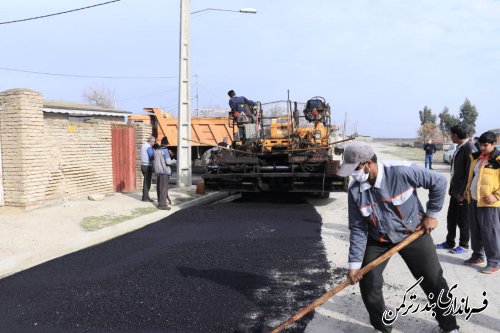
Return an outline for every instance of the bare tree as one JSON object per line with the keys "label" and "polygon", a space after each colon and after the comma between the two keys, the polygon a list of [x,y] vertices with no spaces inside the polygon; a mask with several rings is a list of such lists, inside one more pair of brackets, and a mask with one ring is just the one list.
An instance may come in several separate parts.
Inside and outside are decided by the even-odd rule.
{"label": "bare tree", "polygon": [[420,127],[418,131],[418,135],[419,141],[424,142],[425,142],[429,139],[431,139],[436,142],[440,141],[440,133],[438,125],[435,124],[430,122],[427,122]]}
{"label": "bare tree", "polygon": [[86,102],[98,106],[106,108],[115,108],[115,92],[107,88],[103,88],[90,87],[85,89],[82,96]]}

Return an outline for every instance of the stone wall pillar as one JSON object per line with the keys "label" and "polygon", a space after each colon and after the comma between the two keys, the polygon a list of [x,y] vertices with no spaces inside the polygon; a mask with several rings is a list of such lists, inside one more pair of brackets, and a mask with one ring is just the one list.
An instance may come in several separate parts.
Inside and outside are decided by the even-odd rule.
{"label": "stone wall pillar", "polygon": [[43,141],[44,126],[43,109],[43,97],[41,93],[25,89],[13,89],[0,93],[0,134],[2,154],[4,198],[5,205],[27,207],[39,205],[44,197],[44,189],[46,185],[46,170],[48,163],[45,153],[47,148]]}

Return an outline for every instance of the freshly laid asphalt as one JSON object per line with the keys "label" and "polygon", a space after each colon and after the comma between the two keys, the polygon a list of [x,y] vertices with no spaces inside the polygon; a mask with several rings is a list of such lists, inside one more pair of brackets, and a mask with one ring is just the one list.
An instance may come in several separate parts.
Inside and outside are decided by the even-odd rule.
{"label": "freshly laid asphalt", "polygon": [[[330,267],[320,235],[321,218],[312,206],[304,202],[301,197],[288,195],[247,196],[234,202],[190,208],[179,211],[156,223],[102,244],[70,254],[0,280],[0,332],[266,332],[323,294],[328,287],[339,282],[344,273],[340,268]],[[313,314],[302,319],[286,332],[302,332]]]}

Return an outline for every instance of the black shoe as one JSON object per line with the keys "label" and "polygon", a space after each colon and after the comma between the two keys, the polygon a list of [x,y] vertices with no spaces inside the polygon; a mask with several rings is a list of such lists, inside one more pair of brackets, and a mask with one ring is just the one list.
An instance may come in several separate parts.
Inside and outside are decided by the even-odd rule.
{"label": "black shoe", "polygon": [[150,198],[146,199],[142,199],[143,202],[154,202],[154,200]]}
{"label": "black shoe", "polygon": [[172,209],[168,206],[158,206],[158,209],[161,210],[169,210]]}

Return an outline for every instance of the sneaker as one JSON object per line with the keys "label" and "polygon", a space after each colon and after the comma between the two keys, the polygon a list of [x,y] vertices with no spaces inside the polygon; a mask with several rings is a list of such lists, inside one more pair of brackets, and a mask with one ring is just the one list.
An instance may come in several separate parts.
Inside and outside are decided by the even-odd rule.
{"label": "sneaker", "polygon": [[438,244],[436,244],[436,248],[439,249],[453,249],[453,246],[452,246],[445,242]]}
{"label": "sneaker", "polygon": [[465,265],[477,265],[475,266],[481,265],[485,263],[485,260],[478,258],[469,258],[462,263]]}
{"label": "sneaker", "polygon": [[460,330],[456,329],[449,331],[445,331],[441,329],[440,332],[441,333],[459,333],[459,331]]}
{"label": "sneaker", "polygon": [[496,272],[500,270],[500,267],[497,267],[487,266],[483,268],[479,271],[482,273],[487,274],[491,274]]}
{"label": "sneaker", "polygon": [[457,246],[457,247],[449,251],[450,253],[457,254],[467,253],[469,249],[461,246]]}

